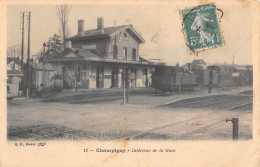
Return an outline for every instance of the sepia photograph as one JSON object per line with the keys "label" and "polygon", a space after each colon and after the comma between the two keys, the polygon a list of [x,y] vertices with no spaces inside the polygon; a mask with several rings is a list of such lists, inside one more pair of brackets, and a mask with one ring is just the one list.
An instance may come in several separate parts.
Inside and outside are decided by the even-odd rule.
{"label": "sepia photograph", "polygon": [[[252,58],[246,57],[242,54],[228,54],[215,61],[205,56],[190,56],[185,48],[182,52],[184,59],[180,59],[173,49],[175,35],[170,30],[175,20],[149,18],[149,20],[139,19],[135,17],[124,20],[117,18],[114,10],[125,10],[126,6],[102,6],[95,8],[88,6],[62,5],[31,6],[11,5],[7,7],[8,42],[7,55],[7,88],[8,140],[80,140],[84,139],[97,140],[217,140],[230,140],[234,137],[240,140],[247,140],[252,138],[252,125],[253,73]],[[189,45],[202,48],[205,43],[204,51],[211,45],[217,37],[214,29],[219,29],[218,24],[221,14],[225,17],[224,12],[219,12],[214,4],[210,4],[186,10],[185,20],[178,27],[185,26],[183,31],[190,31],[190,39],[186,41]],[[146,14],[143,9],[136,6],[124,13],[126,18],[134,13]],[[251,48],[239,45],[241,51],[251,53]],[[163,10],[157,7],[147,7],[148,10]],[[102,17],[96,9],[106,11]],[[245,39],[250,32],[249,28],[244,34]],[[171,30],[182,36],[182,32]],[[166,6],[164,10],[173,10]],[[180,16],[177,11],[174,15]]]}
{"label": "sepia photograph", "polygon": [[[137,2],[129,3],[84,3],[80,4],[66,3],[10,3],[5,4],[6,14],[6,42],[2,57],[5,71],[1,73],[4,89],[4,103],[6,107],[6,129],[4,133],[8,145],[16,148],[48,147],[48,143],[111,142],[119,143],[140,142],[168,142],[173,144],[158,150],[147,146],[126,148],[93,146],[81,147],[85,155],[93,153],[100,154],[126,154],[162,152],[175,157],[179,150],[173,146],[175,142],[228,142],[232,143],[243,142],[253,143],[259,135],[254,135],[254,118],[257,111],[255,107],[255,92],[257,87],[254,72],[259,78],[259,48],[255,47],[259,40],[259,33],[254,37],[254,33],[258,33],[253,17],[257,8],[253,7],[255,3],[234,0],[230,3],[222,1],[195,1],[191,3],[178,1],[148,2],[141,4]],[[155,166],[160,165],[173,166],[165,163],[140,163],[136,166]],[[228,163],[221,161],[225,167]],[[194,166],[204,166],[199,163]],[[247,165],[252,162],[247,160]]]}

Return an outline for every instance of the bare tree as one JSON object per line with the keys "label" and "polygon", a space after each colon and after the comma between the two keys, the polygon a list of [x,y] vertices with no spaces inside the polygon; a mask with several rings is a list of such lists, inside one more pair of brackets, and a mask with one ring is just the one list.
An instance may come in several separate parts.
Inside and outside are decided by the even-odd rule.
{"label": "bare tree", "polygon": [[57,15],[59,19],[61,27],[62,35],[61,33],[63,41],[63,46],[65,46],[65,38],[67,37],[68,33],[68,17],[71,10],[71,6],[67,5],[58,5],[56,6],[57,10]]}
{"label": "bare tree", "polygon": [[14,45],[12,46],[7,48],[7,57],[14,58],[19,58],[21,54],[21,49],[20,45]]}

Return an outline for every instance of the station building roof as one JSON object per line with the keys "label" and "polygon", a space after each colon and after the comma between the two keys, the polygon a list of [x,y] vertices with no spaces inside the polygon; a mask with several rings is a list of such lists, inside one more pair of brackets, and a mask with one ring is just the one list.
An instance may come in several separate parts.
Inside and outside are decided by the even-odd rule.
{"label": "station building roof", "polygon": [[[74,62],[78,60],[79,61],[86,61],[95,62],[110,63],[127,64],[146,65],[162,65],[159,63],[151,62],[139,56],[139,61],[127,60],[121,59],[103,58],[95,54],[90,51],[80,48],[66,48],[65,50],[61,52],[57,55],[53,57],[48,59],[48,62]],[[78,59],[76,56],[76,49],[78,52]]]}
{"label": "station building roof", "polygon": [[119,26],[109,27],[103,28],[103,33],[100,33],[100,30],[96,29],[93,29],[84,31],[82,35],[78,34],[68,38],[66,38],[66,41],[72,41],[86,39],[92,39],[107,38],[111,37],[116,34],[120,31],[124,30],[128,30],[138,39],[139,43],[144,43],[145,41],[141,36],[141,35],[137,33],[134,29],[132,25],[123,25]]}

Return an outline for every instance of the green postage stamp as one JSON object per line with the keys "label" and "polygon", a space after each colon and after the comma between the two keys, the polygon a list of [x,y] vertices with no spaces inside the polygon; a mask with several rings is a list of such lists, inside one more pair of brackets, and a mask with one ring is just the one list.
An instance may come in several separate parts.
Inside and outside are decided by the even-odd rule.
{"label": "green postage stamp", "polygon": [[180,11],[182,19],[182,23],[188,49],[189,53],[194,53],[212,48],[217,48],[215,47],[223,46],[224,42],[222,37],[218,19],[217,15],[217,11],[216,7],[214,3],[210,3],[212,4],[203,5],[192,8],[186,9]]}

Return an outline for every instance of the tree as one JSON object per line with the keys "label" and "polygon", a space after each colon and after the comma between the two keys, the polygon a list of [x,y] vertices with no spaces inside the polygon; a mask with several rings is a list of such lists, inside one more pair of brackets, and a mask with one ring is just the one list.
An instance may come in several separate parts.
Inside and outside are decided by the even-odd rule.
{"label": "tree", "polygon": [[58,5],[56,6],[57,10],[57,15],[59,19],[62,33],[63,45],[65,48],[65,40],[68,34],[68,17],[71,10],[71,6],[67,5]]}
{"label": "tree", "polygon": [[12,46],[7,48],[7,57],[15,58],[19,58],[21,54],[21,46],[19,45],[14,45]]}
{"label": "tree", "polygon": [[49,38],[49,42],[48,40],[46,47],[47,45],[47,49],[46,54],[48,57],[52,57],[53,56],[57,53],[61,51],[63,47],[63,44],[61,42],[60,36],[55,33],[52,37]]}

